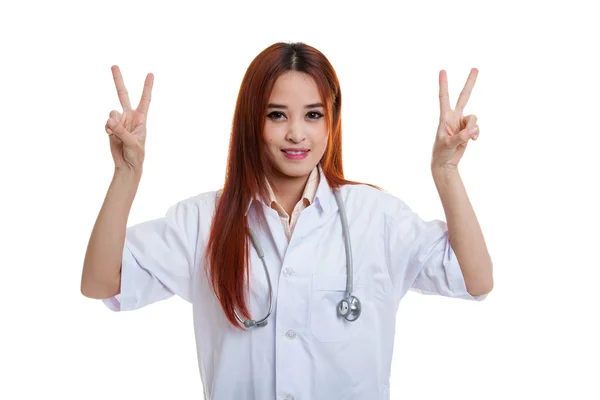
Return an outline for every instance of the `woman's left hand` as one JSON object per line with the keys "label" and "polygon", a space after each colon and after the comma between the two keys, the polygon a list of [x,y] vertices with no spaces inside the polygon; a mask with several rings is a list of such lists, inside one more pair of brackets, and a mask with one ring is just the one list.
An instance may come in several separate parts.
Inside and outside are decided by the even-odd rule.
{"label": "woman's left hand", "polygon": [[458,164],[466,149],[469,140],[477,140],[479,133],[479,128],[477,124],[477,117],[474,115],[463,116],[463,111],[468,101],[478,74],[478,70],[473,68],[461,93],[454,110],[451,109],[448,91],[448,84],[446,70],[440,70],[439,79],[440,120],[432,153],[432,161],[431,165],[432,169],[457,169]]}

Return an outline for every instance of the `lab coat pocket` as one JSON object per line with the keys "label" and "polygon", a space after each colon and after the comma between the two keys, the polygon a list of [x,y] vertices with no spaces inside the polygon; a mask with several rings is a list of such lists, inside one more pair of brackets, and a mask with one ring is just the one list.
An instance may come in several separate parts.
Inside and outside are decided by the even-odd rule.
{"label": "lab coat pocket", "polygon": [[[364,328],[362,312],[359,318],[353,321],[348,321],[343,317],[338,315],[337,308],[340,301],[345,297],[346,283],[346,274],[314,274],[312,277],[312,285],[310,305],[310,330],[317,340],[321,342],[341,342],[361,334],[364,330]],[[358,298],[361,302],[363,313],[367,294],[367,288],[366,281],[356,277],[354,278],[352,294]]]}

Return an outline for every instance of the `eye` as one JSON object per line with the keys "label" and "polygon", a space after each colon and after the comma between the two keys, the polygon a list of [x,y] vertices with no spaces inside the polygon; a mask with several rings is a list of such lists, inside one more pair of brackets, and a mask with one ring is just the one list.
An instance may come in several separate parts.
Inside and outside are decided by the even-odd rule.
{"label": "eye", "polygon": [[281,113],[276,111],[274,111],[267,115],[267,117],[273,120],[279,120],[281,116],[283,116],[285,115]]}
{"label": "eye", "polygon": [[307,113],[307,115],[311,115],[313,116],[308,118],[312,119],[319,119],[323,117],[323,114],[322,114],[318,112],[310,111],[312,112]]}

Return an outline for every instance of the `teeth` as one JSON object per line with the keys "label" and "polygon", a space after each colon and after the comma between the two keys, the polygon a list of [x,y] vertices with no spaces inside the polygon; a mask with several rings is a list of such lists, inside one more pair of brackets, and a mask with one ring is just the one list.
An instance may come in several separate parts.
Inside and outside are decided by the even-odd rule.
{"label": "teeth", "polygon": [[298,155],[303,154],[306,152],[302,151],[285,151],[286,153],[291,154]]}

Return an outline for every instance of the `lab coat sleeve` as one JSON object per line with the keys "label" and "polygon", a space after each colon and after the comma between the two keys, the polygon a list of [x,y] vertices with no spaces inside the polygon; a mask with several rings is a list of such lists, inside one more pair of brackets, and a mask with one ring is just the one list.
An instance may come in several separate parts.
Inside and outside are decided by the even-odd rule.
{"label": "lab coat sleeve", "polygon": [[113,311],[126,311],[138,309],[155,302],[177,295],[191,303],[191,277],[193,272],[198,232],[198,220],[199,216],[198,207],[190,198],[170,207],[164,217],[143,222],[127,228],[122,258],[120,294],[103,300],[104,304]]}
{"label": "lab coat sleeve", "polygon": [[473,296],[468,293],[460,266],[448,238],[448,230],[447,223],[437,219],[425,221],[404,202],[400,199],[393,197],[391,203],[384,217],[385,221],[385,230],[386,252],[390,275],[398,301],[410,290],[425,294],[435,294],[449,297],[480,301],[485,299],[488,295]]}

